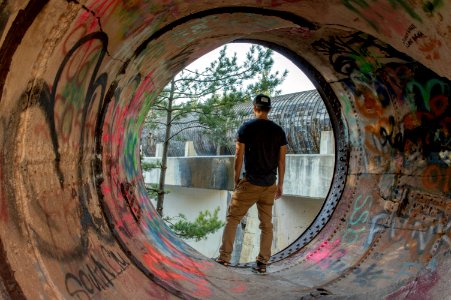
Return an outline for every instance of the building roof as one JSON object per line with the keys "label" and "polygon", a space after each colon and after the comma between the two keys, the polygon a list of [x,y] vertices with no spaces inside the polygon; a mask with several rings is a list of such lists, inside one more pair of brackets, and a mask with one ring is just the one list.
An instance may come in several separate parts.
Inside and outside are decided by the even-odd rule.
{"label": "building roof", "polygon": [[[307,153],[319,153],[320,139],[321,131],[327,131],[332,130],[329,116],[323,101],[319,94],[316,90],[310,90],[301,92],[282,95],[272,97],[272,108],[268,117],[282,127],[286,131],[288,142],[288,153],[296,154]],[[170,156],[184,156],[184,141],[193,140],[196,152],[200,155],[213,155],[217,154],[217,148],[212,140],[205,133],[202,128],[191,128],[182,132],[178,142],[172,140],[169,153]],[[244,112],[241,122],[253,118],[253,104],[250,102],[236,105],[235,110],[242,113]],[[235,134],[238,128],[229,128],[227,136],[230,141],[229,145],[222,147],[221,154],[233,154],[234,150]],[[143,131],[143,135],[148,134],[152,134],[154,143],[159,143],[163,141],[163,128],[154,132],[150,133]],[[195,122],[195,116],[192,115],[183,120],[183,125],[174,125],[173,132],[180,130],[182,126],[186,126],[186,122]],[[144,153],[151,156],[154,153]],[[143,145],[146,139],[144,137]]]}

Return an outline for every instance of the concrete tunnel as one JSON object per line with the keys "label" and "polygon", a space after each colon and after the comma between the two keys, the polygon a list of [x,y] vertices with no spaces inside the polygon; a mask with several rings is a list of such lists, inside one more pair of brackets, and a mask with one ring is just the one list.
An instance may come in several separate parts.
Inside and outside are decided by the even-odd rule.
{"label": "concrete tunnel", "polygon": [[[451,1],[361,0],[322,1],[304,0],[204,1],[182,0],[5,0],[0,2],[0,136],[2,141],[0,172],[0,295],[5,299],[306,299],[320,298],[341,299],[450,299],[450,205],[451,151],[450,147],[451,45]],[[231,41],[250,41],[272,48],[289,58],[309,76],[322,96],[331,118],[335,136],[336,160],[333,180],[324,205],[311,226],[286,249],[272,256],[268,275],[256,275],[244,268],[225,268],[206,258],[177,238],[158,218],[146,195],[139,161],[139,139],[143,120],[160,90],[183,67],[213,49]]]}

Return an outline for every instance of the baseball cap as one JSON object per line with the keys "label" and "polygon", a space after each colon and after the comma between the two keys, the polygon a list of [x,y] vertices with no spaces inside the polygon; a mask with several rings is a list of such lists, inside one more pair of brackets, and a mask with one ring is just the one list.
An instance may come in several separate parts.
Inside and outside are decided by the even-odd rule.
{"label": "baseball cap", "polygon": [[263,94],[260,94],[255,97],[253,102],[256,107],[261,108],[271,108],[271,101],[270,97]]}

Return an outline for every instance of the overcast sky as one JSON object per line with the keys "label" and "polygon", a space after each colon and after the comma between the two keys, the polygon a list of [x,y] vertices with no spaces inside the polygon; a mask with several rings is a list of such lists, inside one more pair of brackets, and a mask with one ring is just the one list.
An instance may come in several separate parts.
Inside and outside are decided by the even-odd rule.
{"label": "overcast sky", "polygon": [[[300,69],[289,60],[282,55],[274,51],[273,54],[274,63],[273,70],[282,73],[284,69],[288,70],[288,74],[284,82],[277,88],[283,92],[280,94],[288,94],[302,91],[316,89],[311,82]],[[222,46],[201,57],[188,66],[189,69],[196,69],[201,70],[208,66],[211,62],[219,57],[219,52]],[[235,51],[239,60],[244,60],[246,54],[251,46],[251,44],[243,43],[231,43],[227,45],[227,52],[230,57]]]}

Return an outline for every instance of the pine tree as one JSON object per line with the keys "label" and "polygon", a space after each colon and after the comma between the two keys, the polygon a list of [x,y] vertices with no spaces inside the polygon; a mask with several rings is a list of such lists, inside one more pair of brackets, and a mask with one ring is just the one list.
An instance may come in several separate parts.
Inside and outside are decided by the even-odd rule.
{"label": "pine tree", "polygon": [[[163,210],[168,151],[171,141],[177,138],[182,131],[192,128],[202,128],[206,134],[216,143],[218,148],[230,141],[226,139],[227,128],[235,128],[240,117],[234,110],[235,104],[251,101],[254,95],[261,93],[276,95],[281,92],[275,89],[282,83],[288,73],[285,69],[282,75],[277,72],[271,73],[274,62],[272,58],[273,50],[253,45],[247,53],[245,61],[239,64],[236,52],[230,58],[227,54],[227,45],[221,49],[218,58],[202,71],[185,69],[172,79],[170,83],[166,86],[158,97],[147,118],[145,126],[151,129],[159,129],[164,131],[162,156],[159,165],[161,172],[158,186],[149,187],[149,191],[157,195],[157,213],[163,217]],[[172,128],[178,128],[175,132]]]}

